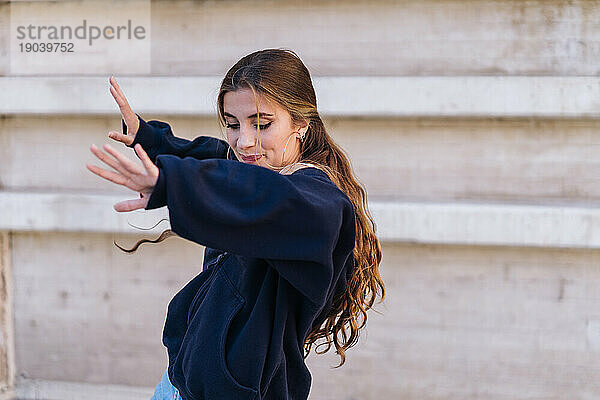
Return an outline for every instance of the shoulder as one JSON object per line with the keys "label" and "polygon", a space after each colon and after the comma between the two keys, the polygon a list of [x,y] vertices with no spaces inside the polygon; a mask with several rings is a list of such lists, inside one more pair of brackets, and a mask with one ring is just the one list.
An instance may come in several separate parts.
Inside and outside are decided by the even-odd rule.
{"label": "shoulder", "polygon": [[320,171],[321,170],[314,165],[314,164],[302,162],[297,162],[292,164],[285,167],[279,171],[280,174],[285,175],[290,175],[302,169],[307,168],[311,168],[316,169]]}
{"label": "shoulder", "polygon": [[288,175],[289,179],[311,191],[319,192],[321,196],[328,197],[330,201],[339,206],[341,202],[348,213],[354,214],[354,207],[348,195],[333,182],[327,173],[313,164],[307,163],[295,163],[300,165],[296,166],[290,173],[281,175]]}
{"label": "shoulder", "polygon": [[341,192],[325,171],[313,164],[301,162],[303,163],[295,163],[286,167],[279,172],[279,174],[288,176],[286,177],[294,182],[305,182],[315,184],[323,183],[332,188],[334,188]]}
{"label": "shoulder", "polygon": [[306,177],[315,178],[337,188],[337,185],[332,181],[327,173],[316,165],[309,163],[302,162],[298,162],[290,165],[281,170],[279,174],[288,176],[292,179],[302,179]]}

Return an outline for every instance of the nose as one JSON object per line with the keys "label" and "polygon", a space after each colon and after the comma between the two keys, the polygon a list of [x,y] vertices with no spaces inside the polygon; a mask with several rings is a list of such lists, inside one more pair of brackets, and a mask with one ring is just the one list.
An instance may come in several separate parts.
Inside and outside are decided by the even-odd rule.
{"label": "nose", "polygon": [[246,149],[254,147],[256,143],[256,134],[252,127],[240,127],[240,135],[238,141],[238,147],[242,149]]}

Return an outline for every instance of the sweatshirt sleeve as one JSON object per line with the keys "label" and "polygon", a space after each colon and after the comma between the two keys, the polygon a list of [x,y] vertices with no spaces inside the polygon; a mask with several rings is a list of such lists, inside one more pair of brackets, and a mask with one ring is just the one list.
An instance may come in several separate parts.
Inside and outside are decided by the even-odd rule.
{"label": "sweatshirt sleeve", "polygon": [[[197,159],[218,158],[225,158],[229,144],[224,140],[209,136],[200,136],[191,141],[187,139],[174,136],[171,128],[169,124],[165,122],[155,120],[145,121],[137,114],[140,123],[138,131],[135,136],[134,141],[126,147],[132,148],[139,142],[152,161],[156,164],[156,157],[161,154],[166,154],[175,155],[181,158],[188,157],[192,157]],[[127,126],[122,119],[123,134],[127,134]]]}
{"label": "sweatshirt sleeve", "polygon": [[157,182],[147,204],[146,209],[168,206],[172,230],[180,236],[206,246],[245,256],[269,259],[310,261],[321,264],[331,264],[332,253],[336,244],[344,218],[354,215],[352,203],[344,193],[320,171],[312,168],[304,168],[290,175],[284,175],[257,165],[243,163],[235,160],[213,159],[198,160],[188,157],[182,159],[171,155],[161,155],[156,158],[159,174]]}

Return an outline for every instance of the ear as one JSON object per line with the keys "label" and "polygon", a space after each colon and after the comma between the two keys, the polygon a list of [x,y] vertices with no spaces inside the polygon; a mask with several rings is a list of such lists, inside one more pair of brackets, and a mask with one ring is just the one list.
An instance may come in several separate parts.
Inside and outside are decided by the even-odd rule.
{"label": "ear", "polygon": [[300,135],[306,134],[306,133],[308,129],[309,125],[308,121],[304,120],[300,123],[295,123],[294,126],[294,130],[298,132],[299,132]]}

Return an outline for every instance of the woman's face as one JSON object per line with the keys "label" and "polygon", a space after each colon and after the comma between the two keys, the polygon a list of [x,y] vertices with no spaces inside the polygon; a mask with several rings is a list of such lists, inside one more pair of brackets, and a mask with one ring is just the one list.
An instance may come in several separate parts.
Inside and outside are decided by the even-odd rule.
{"label": "woman's face", "polygon": [[[240,161],[257,165],[272,169],[266,162],[276,167],[282,167],[298,160],[300,153],[300,143],[296,136],[299,127],[293,125],[289,112],[275,102],[268,102],[264,96],[257,92],[258,109],[260,116],[260,148],[257,135],[257,126],[258,120],[255,99],[251,88],[244,88],[228,92],[223,97],[224,116],[226,123],[227,142],[243,157]],[[306,128],[302,127],[300,132],[304,132]],[[283,152],[287,140],[285,155]],[[258,159],[253,159],[256,152]]]}

